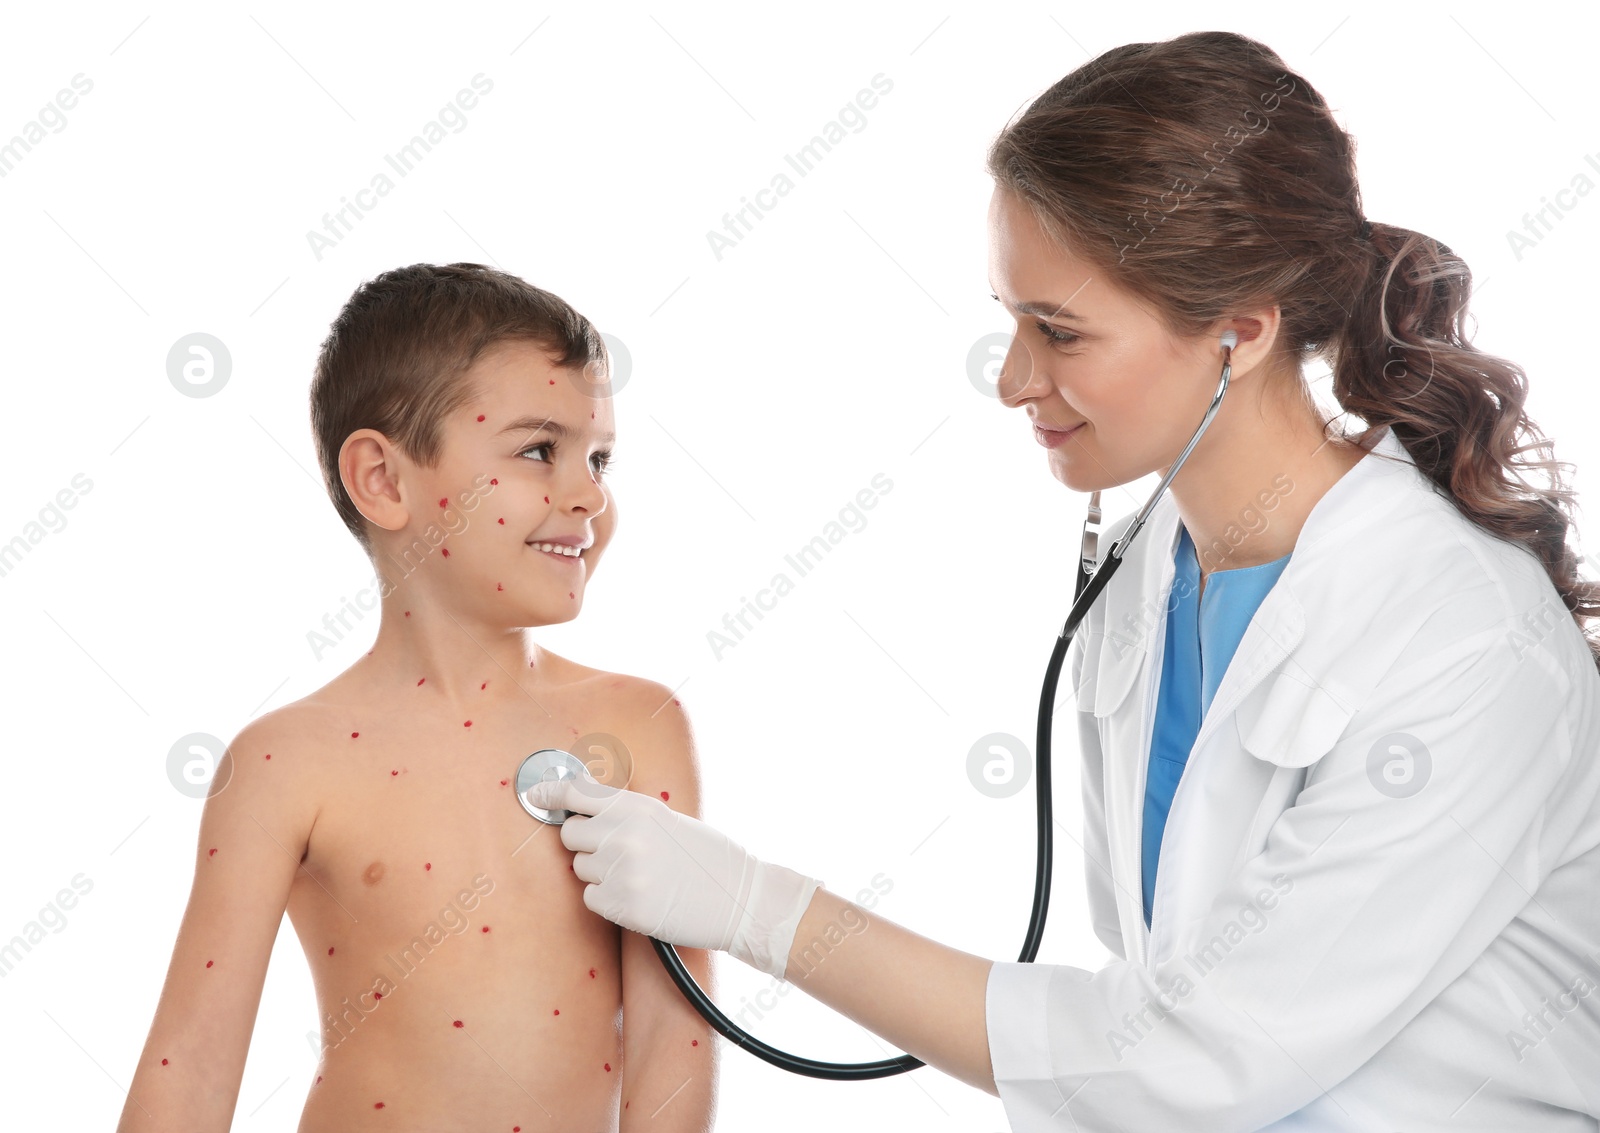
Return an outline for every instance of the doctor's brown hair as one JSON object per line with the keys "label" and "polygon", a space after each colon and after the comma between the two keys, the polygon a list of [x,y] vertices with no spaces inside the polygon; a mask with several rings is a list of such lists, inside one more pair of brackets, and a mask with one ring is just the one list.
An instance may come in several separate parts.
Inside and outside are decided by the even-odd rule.
{"label": "doctor's brown hair", "polygon": [[[1600,615],[1600,584],[1582,580],[1566,537],[1574,501],[1550,442],[1523,410],[1527,377],[1517,365],[1474,348],[1462,333],[1472,282],[1468,266],[1443,243],[1409,228],[1365,222],[1354,162],[1355,141],[1335,120],[1324,99],[1268,46],[1235,33],[1211,31],[1113,48],[1055,83],[1004,129],[989,149],[986,168],[997,184],[1027,202],[1047,232],[1153,308],[1171,335],[1195,338],[1236,310],[1278,302],[1282,350],[1300,360],[1327,355],[1338,405],[1366,422],[1359,444],[1388,424],[1414,461],[1466,518],[1501,539],[1525,546],[1540,560],[1600,666],[1600,641],[1585,628],[1585,620]],[[1547,470],[1552,486],[1542,489],[1523,480],[1527,469]],[[1528,450],[1543,451],[1546,459],[1518,459]]]}

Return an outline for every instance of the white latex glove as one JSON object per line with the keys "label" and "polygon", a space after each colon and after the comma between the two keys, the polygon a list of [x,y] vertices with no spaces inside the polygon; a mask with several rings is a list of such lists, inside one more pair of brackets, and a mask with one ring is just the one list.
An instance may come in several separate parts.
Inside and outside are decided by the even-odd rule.
{"label": "white latex glove", "polygon": [[524,794],[533,807],[574,811],[560,827],[562,844],[575,852],[573,872],[586,883],[583,898],[588,909],[630,930],[680,946],[721,950],[779,979],[784,979],[793,937],[816,889],[823,883],[778,865],[762,862],[713,827],[640,793],[602,785],[587,777],[537,783]]}

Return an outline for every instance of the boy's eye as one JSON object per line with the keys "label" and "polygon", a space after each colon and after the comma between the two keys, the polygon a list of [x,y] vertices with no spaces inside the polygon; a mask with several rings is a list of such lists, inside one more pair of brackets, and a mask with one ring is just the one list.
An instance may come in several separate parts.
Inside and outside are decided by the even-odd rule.
{"label": "boy's eye", "polygon": [[1039,320],[1035,325],[1042,335],[1054,342],[1062,344],[1067,344],[1078,340],[1080,336],[1069,332],[1060,331]]}
{"label": "boy's eye", "polygon": [[[606,473],[616,464],[611,450],[601,450],[592,455],[591,460],[600,462],[597,471],[601,474]],[[540,459],[552,459],[557,446],[555,442],[540,442],[525,449],[518,453],[519,456],[527,456],[533,453],[544,451],[548,453],[549,457]]]}

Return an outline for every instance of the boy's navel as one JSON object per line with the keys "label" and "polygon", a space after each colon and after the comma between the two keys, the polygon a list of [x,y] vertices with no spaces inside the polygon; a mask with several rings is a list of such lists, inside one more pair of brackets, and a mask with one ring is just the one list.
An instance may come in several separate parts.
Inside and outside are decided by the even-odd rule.
{"label": "boy's navel", "polygon": [[386,866],[380,861],[374,861],[367,867],[362,876],[362,880],[366,885],[371,886],[378,884],[384,876]]}

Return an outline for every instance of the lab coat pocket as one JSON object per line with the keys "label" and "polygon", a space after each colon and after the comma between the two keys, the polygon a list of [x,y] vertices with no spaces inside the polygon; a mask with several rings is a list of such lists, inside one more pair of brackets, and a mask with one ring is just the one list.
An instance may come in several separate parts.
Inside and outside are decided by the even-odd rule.
{"label": "lab coat pocket", "polygon": [[1347,728],[1357,706],[1351,697],[1333,694],[1304,675],[1285,671],[1251,692],[1235,709],[1235,719],[1242,746],[1257,758],[1278,766],[1300,768],[1311,764],[1330,751]]}
{"label": "lab coat pocket", "polygon": [[1104,718],[1113,714],[1125,700],[1143,663],[1147,651],[1142,645],[1121,635],[1091,631],[1086,626],[1079,629],[1078,633],[1086,633],[1082,681],[1075,690],[1079,710],[1090,712],[1097,718]]}

